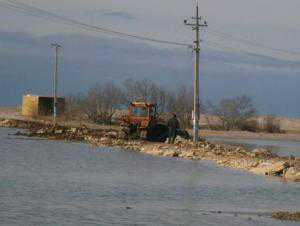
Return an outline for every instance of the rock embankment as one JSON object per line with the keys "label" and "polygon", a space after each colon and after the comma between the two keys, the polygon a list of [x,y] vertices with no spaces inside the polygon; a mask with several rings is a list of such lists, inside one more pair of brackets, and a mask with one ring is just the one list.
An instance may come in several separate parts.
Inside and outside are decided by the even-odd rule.
{"label": "rock embankment", "polygon": [[281,211],[283,212],[277,212],[272,214],[272,217],[275,219],[289,221],[300,221],[300,212],[285,212]]}
{"label": "rock embankment", "polygon": [[47,126],[47,123],[39,122],[35,121],[12,119],[0,119],[0,127],[9,128],[15,128],[26,129],[41,128]]}
{"label": "rock embankment", "polygon": [[154,143],[138,140],[126,140],[119,138],[118,130],[110,129],[93,129],[86,127],[53,126],[52,124],[28,122],[13,120],[1,120],[0,126],[4,127],[27,128],[28,130],[18,134],[21,135],[40,137],[50,139],[54,139],[76,141],[82,141],[99,146],[110,147],[115,147],[121,150],[129,150],[151,155],[169,157],[184,158],[194,160],[207,160],[216,162],[219,165],[248,171],[259,175],[276,176],[291,181],[300,181],[300,158],[279,157],[267,150],[261,149],[256,149],[252,151],[245,150],[244,148],[238,147],[215,144],[210,143],[203,140],[197,144],[191,142],[178,139],[174,145],[162,143]]}

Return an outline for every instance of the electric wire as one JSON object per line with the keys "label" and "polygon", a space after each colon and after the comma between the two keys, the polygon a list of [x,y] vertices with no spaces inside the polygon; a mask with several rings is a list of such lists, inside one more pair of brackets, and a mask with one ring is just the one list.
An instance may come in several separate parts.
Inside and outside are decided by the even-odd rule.
{"label": "electric wire", "polygon": [[[117,36],[121,38],[128,38],[170,45],[181,46],[192,48],[192,45],[184,42],[180,42],[164,40],[146,36],[142,36],[135,34],[131,34],[114,30],[101,26],[92,25],[57,14],[31,5],[20,2],[16,0],[0,0],[0,7],[2,7],[23,13],[23,14],[47,20],[54,22],[63,22],[64,24],[72,26],[88,31],[98,32],[107,34]],[[214,38],[215,38],[231,42],[232,43],[233,41],[244,45],[254,47],[261,50],[266,50],[279,53],[287,54],[293,56],[300,56],[300,53],[277,48],[270,47],[258,42],[257,41],[235,36],[227,33],[211,29],[208,29],[208,35],[212,34]],[[228,51],[228,50],[242,52],[247,54],[251,54],[251,50],[250,52],[248,47],[246,51],[236,46],[226,45],[219,40],[216,42],[210,41],[206,41],[208,46]]]}
{"label": "electric wire", "polygon": [[261,43],[255,40],[251,40],[243,37],[239,37],[223,32],[211,29],[210,29],[206,32],[211,33],[220,38],[224,40],[226,40],[235,41],[243,44],[248,45],[262,49],[278,52],[286,54],[295,55],[300,55],[300,52],[290,51],[284,49],[271,47]]}
{"label": "electric wire", "polygon": [[164,44],[180,46],[188,47],[192,46],[190,44],[182,42],[178,42],[159,39],[151,37],[137,35],[135,34],[130,34],[98,26],[94,25],[92,25],[82,22],[51,12],[17,1],[13,0],[2,0],[0,3],[2,3],[0,6],[8,8],[24,13],[24,14],[40,18],[46,19],[63,21],[67,23],[67,25],[77,26],[84,29],[89,30],[105,33],[122,37],[132,38],[146,41],[159,43]]}

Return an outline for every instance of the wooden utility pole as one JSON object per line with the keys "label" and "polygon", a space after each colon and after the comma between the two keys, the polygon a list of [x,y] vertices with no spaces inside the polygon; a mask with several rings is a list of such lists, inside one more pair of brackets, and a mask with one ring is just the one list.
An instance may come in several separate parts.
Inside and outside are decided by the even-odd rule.
{"label": "wooden utility pole", "polygon": [[195,66],[194,87],[194,104],[193,125],[193,129],[194,141],[196,144],[199,140],[199,134],[200,104],[199,83],[199,71],[200,51],[200,28],[203,27],[207,27],[207,23],[205,20],[202,24],[202,19],[199,15],[199,5],[197,0],[195,17],[191,18],[196,22],[190,23],[186,20],[183,22],[187,25],[192,27],[192,28],[195,32],[194,50],[195,54]]}
{"label": "wooden utility pole", "polygon": [[56,43],[52,43],[51,45],[55,50],[55,67],[54,72],[53,89],[53,96],[54,100],[53,105],[53,120],[54,124],[56,124],[57,114],[58,113],[57,110],[58,101],[57,100],[57,90],[58,84],[57,86],[58,80],[58,52],[59,50],[62,46]]}

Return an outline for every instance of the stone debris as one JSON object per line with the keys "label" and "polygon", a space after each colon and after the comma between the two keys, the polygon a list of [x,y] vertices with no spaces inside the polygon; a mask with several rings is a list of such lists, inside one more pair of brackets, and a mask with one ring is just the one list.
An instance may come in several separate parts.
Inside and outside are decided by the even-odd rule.
{"label": "stone debris", "polygon": [[179,155],[179,153],[173,150],[168,150],[164,152],[163,151],[163,156],[170,157],[178,157]]}
{"label": "stone debris", "polygon": [[284,178],[291,181],[300,182],[300,172],[298,169],[297,171],[295,167],[290,167],[286,172],[284,175]]}
{"label": "stone debris", "polygon": [[255,174],[261,175],[276,176],[283,176],[288,168],[289,168],[289,163],[288,163],[284,161],[279,161],[275,162],[264,162],[260,164],[255,168],[254,168],[249,171]]}
{"label": "stone debris", "polygon": [[54,133],[59,135],[63,134],[64,131],[60,129],[56,130],[55,129]]}
{"label": "stone debris", "polygon": [[46,133],[47,132],[43,129],[40,129],[35,132],[40,135],[41,135]]}
{"label": "stone debris", "polygon": [[218,165],[228,167],[249,171],[255,174],[281,177],[290,181],[300,181],[300,159],[293,157],[280,157],[264,149],[255,149],[252,151],[245,150],[244,148],[218,144],[213,144],[203,140],[196,144],[192,142],[178,138],[174,145],[163,143],[154,143],[138,140],[128,140],[122,139],[118,130],[110,129],[92,129],[85,127],[54,126],[51,124],[36,122],[30,122],[18,120],[0,120],[0,127],[8,127],[23,128],[28,129],[24,132],[19,132],[16,134],[25,136],[74,141],[84,141],[96,146],[107,147],[114,147],[120,150],[128,150],[156,156],[160,156],[180,158],[184,158],[194,160],[207,160],[216,162]]}
{"label": "stone debris", "polygon": [[193,151],[182,151],[178,156],[182,158],[185,158],[194,159],[195,156],[196,158],[196,153]]}
{"label": "stone debris", "polygon": [[251,156],[254,157],[272,157],[273,155],[273,153],[268,150],[261,148],[257,149],[255,149],[251,151]]}
{"label": "stone debris", "polygon": [[300,221],[300,212],[286,212],[282,211],[280,212],[276,212],[272,214],[272,218],[280,220],[293,221]]}

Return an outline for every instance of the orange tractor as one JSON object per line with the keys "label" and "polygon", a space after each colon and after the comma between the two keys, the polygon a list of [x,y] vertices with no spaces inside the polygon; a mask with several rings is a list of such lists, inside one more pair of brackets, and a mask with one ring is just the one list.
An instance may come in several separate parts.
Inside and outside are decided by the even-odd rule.
{"label": "orange tractor", "polygon": [[[168,137],[168,128],[164,120],[160,118],[157,109],[157,105],[145,102],[131,102],[128,108],[128,115],[122,117],[120,121],[121,121],[121,125],[123,133],[125,138],[140,138],[155,142],[165,142]],[[178,135],[186,139],[190,139],[190,135],[184,130],[179,130]]]}

